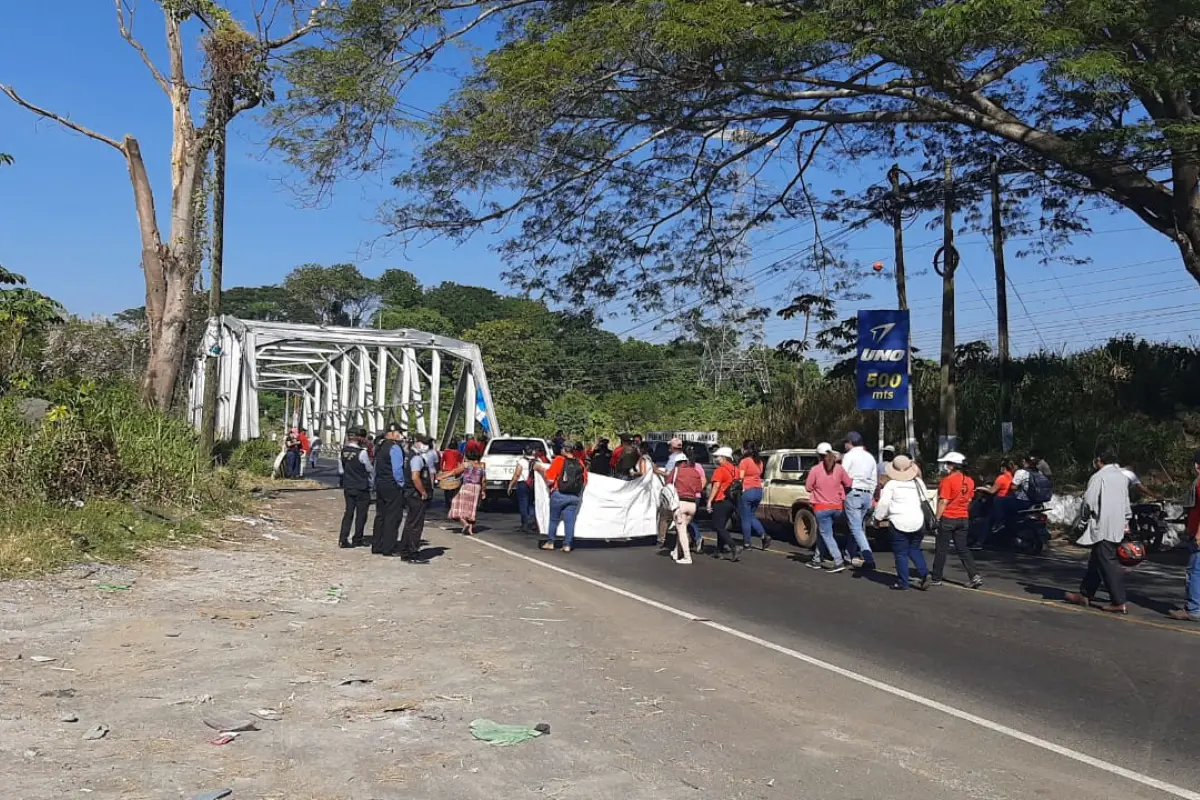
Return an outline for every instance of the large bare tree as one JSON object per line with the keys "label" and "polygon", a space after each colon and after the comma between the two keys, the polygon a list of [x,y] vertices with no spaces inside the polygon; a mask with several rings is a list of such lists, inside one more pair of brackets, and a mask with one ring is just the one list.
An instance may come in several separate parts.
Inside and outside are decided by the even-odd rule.
{"label": "large bare tree", "polygon": [[[160,222],[151,181],[138,139],[130,133],[118,138],[100,133],[74,120],[70,115],[45,108],[25,98],[11,85],[0,84],[0,91],[26,110],[114,149],[123,156],[129,172],[142,247],[141,262],[145,278],[149,353],[141,390],[145,401],[164,409],[171,404],[187,351],[187,328],[200,261],[198,216],[204,169],[214,137],[223,135],[228,120],[270,98],[271,61],[286,56],[290,47],[321,27],[326,0],[256,0],[248,4],[252,18],[243,25],[219,0],[154,0],[164,25],[167,62],[164,68],[155,62],[134,32],[136,0],[114,0],[116,24],[121,36],[135,52],[168,100],[172,120],[171,187],[167,217]],[[203,83],[196,78],[213,67],[212,59],[218,55],[237,68],[216,70],[236,98],[229,113],[220,114],[218,119],[197,121],[197,85],[213,88],[212,80]],[[186,57],[194,42],[206,56],[190,69]]]}

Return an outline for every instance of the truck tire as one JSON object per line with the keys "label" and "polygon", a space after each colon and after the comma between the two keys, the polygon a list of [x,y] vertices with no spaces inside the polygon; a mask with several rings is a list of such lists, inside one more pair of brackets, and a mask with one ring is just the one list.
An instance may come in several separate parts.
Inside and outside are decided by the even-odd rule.
{"label": "truck tire", "polygon": [[810,509],[802,507],[795,510],[793,514],[793,530],[795,542],[800,548],[815,548],[818,537],[818,531],[816,517]]}

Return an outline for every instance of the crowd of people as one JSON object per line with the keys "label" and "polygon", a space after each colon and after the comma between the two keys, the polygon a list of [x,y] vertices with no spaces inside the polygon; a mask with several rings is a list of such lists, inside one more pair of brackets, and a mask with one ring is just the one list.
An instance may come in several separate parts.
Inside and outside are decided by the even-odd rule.
{"label": "crowd of people", "polygon": [[[828,573],[877,568],[867,526],[885,529],[895,561],[894,591],[941,586],[952,548],[960,561],[970,588],[981,588],[985,581],[972,554],[1024,511],[1051,500],[1052,470],[1040,453],[1004,462],[990,483],[970,475],[965,455],[954,450],[939,457],[935,491],[915,460],[886,446],[878,459],[866,450],[861,433],[849,432],[838,449],[826,442],[817,446],[820,462],[806,473],[805,483],[819,535],[809,567]],[[550,453],[534,446],[524,449],[506,491],[516,501],[522,531],[542,534],[541,549],[572,553],[578,515],[590,474],[632,481],[653,474],[662,480],[658,544],[677,564],[688,565],[704,546],[696,518],[702,509],[708,513],[717,542],[710,555],[738,562],[756,535],[768,549],[772,539],[756,514],[763,499],[764,463],[757,443],[746,440],[738,451],[719,446],[710,453],[715,466],[710,475],[697,457],[697,445],[671,438],[665,463],[655,463],[652,445],[635,434],[621,435],[615,448],[604,438],[589,449],[558,432],[551,440]],[[371,552],[422,564],[420,536],[435,487],[442,490],[448,517],[462,525],[461,533],[473,536],[479,504],[486,499],[485,436],[453,441],[440,453],[426,435],[405,439],[399,425],[391,424],[377,443],[362,429],[352,430],[337,459],[346,503],[338,546],[362,546],[372,490],[378,495]],[[1110,452],[1097,455],[1077,523],[1080,544],[1090,549],[1087,569],[1078,591],[1066,593],[1068,602],[1121,614],[1128,610],[1118,547],[1127,537],[1132,493],[1160,499]],[[1171,612],[1172,618],[1200,622],[1200,454],[1194,457],[1195,480],[1183,504],[1188,511],[1185,535],[1192,554],[1187,567],[1186,606]],[[305,459],[315,462],[319,439],[308,440],[304,429],[292,429],[287,440],[288,473],[301,473]],[[540,532],[535,512],[534,479],[538,473],[545,478],[549,492],[549,525]],[[930,566],[921,547],[926,534],[934,537],[934,558]],[[847,529],[844,551],[834,531],[840,521]],[[1108,593],[1108,603],[1095,599],[1102,585]],[[740,537],[734,538],[730,522],[740,522]]]}

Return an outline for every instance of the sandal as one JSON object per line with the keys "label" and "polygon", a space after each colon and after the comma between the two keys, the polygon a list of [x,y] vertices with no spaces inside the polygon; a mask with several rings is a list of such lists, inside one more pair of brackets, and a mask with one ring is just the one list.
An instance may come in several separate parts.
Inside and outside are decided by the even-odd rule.
{"label": "sandal", "polygon": [[551,542],[545,542],[539,545],[539,549],[546,551],[554,551],[554,544]]}
{"label": "sandal", "polygon": [[562,553],[569,553],[573,550],[571,546],[564,546],[560,549]]}

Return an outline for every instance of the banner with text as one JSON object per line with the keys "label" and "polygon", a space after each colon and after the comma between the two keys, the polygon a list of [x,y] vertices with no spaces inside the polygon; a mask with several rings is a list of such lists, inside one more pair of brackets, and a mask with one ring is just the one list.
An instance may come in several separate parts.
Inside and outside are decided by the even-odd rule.
{"label": "banner with text", "polygon": [[857,375],[857,406],[859,410],[900,411],[907,409],[909,370],[909,312],[898,310],[860,310],[858,314]]}

